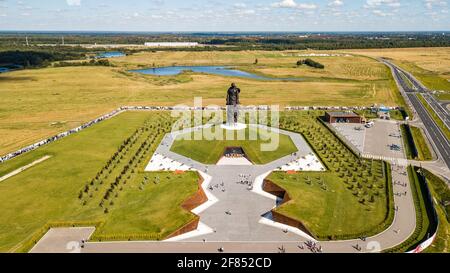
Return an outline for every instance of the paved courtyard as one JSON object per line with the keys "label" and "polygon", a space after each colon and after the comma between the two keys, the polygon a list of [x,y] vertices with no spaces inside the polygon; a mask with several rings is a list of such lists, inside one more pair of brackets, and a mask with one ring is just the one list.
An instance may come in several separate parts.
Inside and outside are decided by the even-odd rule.
{"label": "paved courtyard", "polygon": [[[277,199],[257,194],[251,188],[256,178],[295,161],[311,157],[313,151],[301,135],[286,131],[275,129],[281,133],[290,136],[298,151],[294,154],[289,155],[265,165],[204,165],[179,155],[177,161],[206,173],[213,178],[206,190],[219,200],[215,204],[199,214],[202,223],[211,228],[213,232],[192,238],[184,239],[184,241],[252,241],[269,242],[296,241],[311,237],[303,236],[301,232],[288,232],[280,225],[276,227],[259,222],[271,222],[269,213],[277,204]],[[171,157],[175,155],[169,150],[177,135],[176,133],[167,136],[164,140],[165,145],[159,147],[157,152]],[[245,180],[250,182],[246,184],[238,183]]]}

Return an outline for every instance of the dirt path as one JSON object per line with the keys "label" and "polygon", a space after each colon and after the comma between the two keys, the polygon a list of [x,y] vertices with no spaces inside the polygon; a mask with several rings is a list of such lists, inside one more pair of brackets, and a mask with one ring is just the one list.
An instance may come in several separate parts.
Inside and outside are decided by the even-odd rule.
{"label": "dirt path", "polygon": [[0,182],[1,182],[18,174],[33,166],[38,164],[52,157],[48,155],[47,155],[31,163],[13,171],[1,177],[0,178]]}

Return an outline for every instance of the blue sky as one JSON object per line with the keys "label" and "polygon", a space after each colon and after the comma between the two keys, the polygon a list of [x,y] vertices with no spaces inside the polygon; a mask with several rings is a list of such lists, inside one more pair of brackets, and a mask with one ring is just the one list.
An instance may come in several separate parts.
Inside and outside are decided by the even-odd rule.
{"label": "blue sky", "polygon": [[287,0],[167,0],[4,0],[0,0],[0,30],[59,30],[63,31],[78,30],[127,31],[385,31],[450,30],[450,0]]}

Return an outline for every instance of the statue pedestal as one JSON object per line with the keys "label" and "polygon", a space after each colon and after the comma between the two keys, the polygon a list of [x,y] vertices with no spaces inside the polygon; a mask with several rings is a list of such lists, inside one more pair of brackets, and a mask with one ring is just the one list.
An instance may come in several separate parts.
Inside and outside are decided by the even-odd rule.
{"label": "statue pedestal", "polygon": [[242,130],[247,128],[247,125],[242,123],[226,123],[221,125],[221,128],[227,130],[236,130],[234,131]]}

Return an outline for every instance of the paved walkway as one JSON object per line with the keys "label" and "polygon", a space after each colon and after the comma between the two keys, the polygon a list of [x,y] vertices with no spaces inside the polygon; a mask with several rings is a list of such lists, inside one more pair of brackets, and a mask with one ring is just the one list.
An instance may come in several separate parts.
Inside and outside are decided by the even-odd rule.
{"label": "paved walkway", "polygon": [[82,240],[86,240],[92,235],[95,230],[95,227],[87,227],[83,228],[58,228],[50,229],[30,251],[30,253],[80,253],[81,251]]}
{"label": "paved walkway", "polygon": [[29,164],[19,168],[1,177],[0,178],[0,182],[1,182],[18,174],[38,164],[43,162],[52,157],[49,155],[47,155],[43,157],[37,160],[36,160]]}
{"label": "paved walkway", "polygon": [[[275,227],[260,222],[270,222],[270,217],[265,214],[277,205],[277,198],[268,194],[257,194],[258,189],[249,190],[248,186],[237,183],[243,174],[250,178],[255,187],[260,186],[255,180],[260,179],[275,169],[312,152],[305,140],[298,134],[280,130],[281,133],[289,135],[299,150],[296,155],[290,155],[265,165],[243,166],[223,166],[205,165],[171,152],[170,148],[177,134],[170,134],[165,137],[156,152],[202,171],[212,177],[208,194],[213,194],[219,201],[207,209],[200,213],[201,222],[216,231],[208,234],[176,242],[90,242],[85,244],[81,252],[173,252],[178,253],[201,252],[217,252],[218,248],[224,247],[225,252],[262,252],[311,252],[305,244],[310,238],[306,235],[281,226]],[[415,228],[415,213],[407,175],[403,175],[407,165],[397,166],[398,162],[393,162],[393,175],[396,211],[395,219],[391,227],[382,233],[364,241],[358,239],[354,240],[319,243],[324,252],[365,252],[378,251],[392,247],[399,244],[408,238]],[[39,242],[36,249],[42,249],[41,244],[47,245],[44,249],[50,249],[48,238]],[[63,248],[59,245],[54,248],[56,252],[60,252]]]}

